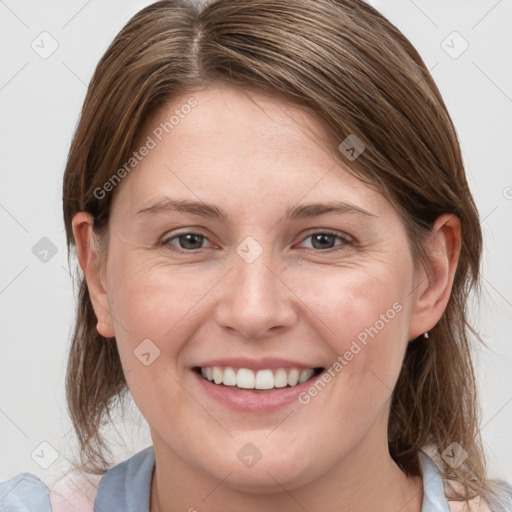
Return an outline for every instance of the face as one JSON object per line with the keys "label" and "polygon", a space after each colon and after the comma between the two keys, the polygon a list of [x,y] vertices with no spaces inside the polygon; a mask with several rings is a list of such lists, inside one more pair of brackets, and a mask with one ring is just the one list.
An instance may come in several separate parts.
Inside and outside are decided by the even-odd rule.
{"label": "face", "polygon": [[[156,453],[166,453],[186,462],[188,467],[221,481],[230,472],[230,484],[241,489],[270,489],[276,485],[267,474],[289,488],[310,482],[341,463],[374,450],[387,449],[386,440],[389,399],[398,376],[408,340],[421,333],[411,333],[415,302],[415,271],[403,222],[388,200],[355,178],[307,135],[307,128],[322,132],[318,121],[279,98],[218,86],[181,96],[154,115],[139,142],[153,146],[116,189],[111,212],[104,285],[110,313],[102,328],[103,335],[115,335],[130,392],[150,426]],[[156,130],[178,110],[179,114],[168,133]],[[247,390],[255,381],[258,387],[275,386],[271,389]],[[297,376],[308,380],[294,387]]]}

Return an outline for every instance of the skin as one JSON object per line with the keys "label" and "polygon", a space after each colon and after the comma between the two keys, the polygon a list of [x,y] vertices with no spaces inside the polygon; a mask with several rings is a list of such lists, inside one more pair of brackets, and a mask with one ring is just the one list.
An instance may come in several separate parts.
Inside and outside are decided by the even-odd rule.
{"label": "skin", "polygon": [[[322,132],[319,121],[279,98],[217,85],[179,97],[154,114],[141,141],[193,95],[199,103],[124,179],[115,192],[109,224],[108,254],[102,266],[93,249],[92,216],[81,211],[72,219],[79,261],[86,277],[101,335],[115,336],[130,392],[149,425],[157,459],[151,493],[151,511],[279,511],[328,510],[420,512],[423,498],[422,478],[407,478],[390,456],[386,439],[390,396],[399,374],[408,341],[433,328],[446,308],[459,255],[460,225],[456,216],[439,217],[430,236],[428,268],[414,265],[402,219],[386,198],[352,176],[306,134],[306,127]],[[198,362],[221,357],[283,357],[329,368],[362,332],[397,302],[403,307],[307,406],[297,402],[269,414],[235,413],[205,395],[191,370]],[[226,221],[186,213],[170,211],[141,217],[135,213],[165,196],[210,202],[226,211]],[[283,215],[289,206],[334,200],[344,201],[373,214],[333,213],[287,221]],[[146,367],[134,355],[134,350],[147,337],[159,348],[161,355]],[[235,250],[248,235],[255,239],[263,251],[260,256],[249,264]],[[248,441],[256,445],[263,457],[250,469],[240,462],[236,454]],[[188,246],[176,238],[160,248],[157,242],[187,232],[205,235]],[[327,230],[352,239],[352,245],[334,236],[319,244],[313,235]]]}

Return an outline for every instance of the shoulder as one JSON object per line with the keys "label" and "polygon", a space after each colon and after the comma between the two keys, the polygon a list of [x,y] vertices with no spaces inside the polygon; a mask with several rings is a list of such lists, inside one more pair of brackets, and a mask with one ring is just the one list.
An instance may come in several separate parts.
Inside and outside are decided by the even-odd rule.
{"label": "shoulder", "polygon": [[50,490],[36,475],[29,473],[21,473],[4,482],[0,483],[0,510],[3,512],[52,512],[50,497]]}
{"label": "shoulder", "polygon": [[[468,502],[470,507],[464,502],[449,499],[448,503],[450,507],[450,512],[512,512],[512,486],[502,480],[488,480],[488,489],[485,498],[478,496]],[[462,490],[462,486],[457,482],[449,481],[447,495],[451,492],[451,489],[457,489]]]}
{"label": "shoulder", "polygon": [[87,475],[77,469],[74,469],[65,473],[56,481],[50,485],[50,499],[52,507],[52,512],[93,512],[95,499],[98,485],[102,477],[101,475]]}
{"label": "shoulder", "polygon": [[5,512],[93,512],[97,483],[101,477],[92,476],[86,476],[78,470],[74,469],[65,473],[55,481],[49,484],[45,483],[36,475],[29,473],[21,473],[4,482],[0,483],[0,511]]}
{"label": "shoulder", "polygon": [[102,475],[94,475],[86,474],[75,468],[67,470],[54,480],[45,482],[32,473],[21,473],[0,484],[0,512],[92,512],[95,508],[104,512],[116,512],[120,510],[127,512],[138,511],[147,509],[149,502],[152,475],[155,463],[153,447],[150,446],[108,470]]}
{"label": "shoulder", "polygon": [[443,477],[443,462],[436,450],[429,447],[419,452],[424,477],[426,477],[425,469],[429,471],[428,480],[434,479],[437,483],[435,491],[437,499],[441,499],[441,493],[444,502],[445,499],[450,512],[512,512],[512,486],[503,480],[487,480],[486,490],[483,496],[478,496],[466,502],[457,498],[463,494],[463,487],[461,483],[455,480]]}
{"label": "shoulder", "polygon": [[[448,499],[448,503],[450,512],[492,512],[487,503],[480,495],[466,502],[455,499]],[[462,493],[462,486],[456,482],[448,484],[451,488],[459,488]],[[447,491],[448,498],[450,495],[449,491]]]}

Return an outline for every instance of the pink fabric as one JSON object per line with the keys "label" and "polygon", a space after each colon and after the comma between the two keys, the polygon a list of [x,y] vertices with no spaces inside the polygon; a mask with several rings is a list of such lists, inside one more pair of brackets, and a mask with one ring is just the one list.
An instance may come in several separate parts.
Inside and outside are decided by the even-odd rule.
{"label": "pink fabric", "polygon": [[94,512],[94,502],[96,495],[97,489],[101,476],[90,475],[86,476],[78,470],[75,469],[67,473],[50,487],[50,500],[53,512]]}
{"label": "pink fabric", "polygon": [[447,497],[450,512],[492,512],[485,501],[479,496],[469,500],[469,508],[465,501],[460,501],[452,500],[449,498],[454,496],[453,491],[458,491],[459,494],[463,495],[463,486],[458,482],[451,480],[447,483],[446,479],[444,483],[445,489],[445,494]]}
{"label": "pink fabric", "polygon": [[469,501],[470,506],[468,508],[465,502],[456,501],[448,500],[448,504],[451,512],[492,512],[483,499],[477,497]]}

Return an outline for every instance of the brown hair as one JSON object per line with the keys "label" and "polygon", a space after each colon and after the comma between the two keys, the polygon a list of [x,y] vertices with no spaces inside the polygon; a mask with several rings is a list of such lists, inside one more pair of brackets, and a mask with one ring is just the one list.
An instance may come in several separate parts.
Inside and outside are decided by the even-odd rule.
{"label": "brown hair", "polygon": [[[320,118],[329,139],[325,146],[344,167],[385,195],[401,213],[417,263],[424,260],[423,241],[437,218],[444,213],[456,215],[461,222],[462,246],[450,299],[444,314],[425,341],[422,337],[410,342],[392,398],[388,430],[390,455],[407,475],[419,475],[418,450],[432,444],[440,453],[456,440],[469,455],[459,468],[444,467],[444,475],[462,481],[466,498],[490,492],[478,425],[479,411],[469,335],[476,334],[467,321],[467,299],[472,288],[478,289],[482,239],[477,210],[469,191],[456,132],[437,87],[422,60],[407,38],[378,12],[360,0],[215,0],[202,6],[181,0],[171,0],[154,3],[136,14],[120,32],[101,59],[90,84],[68,157],[63,186],[63,211],[69,252],[73,246],[72,217],[81,210],[92,214],[98,234],[107,229],[112,193],[99,200],[94,193],[130,158],[136,138],[144,132],[149,114],[179,93],[203,87],[215,80],[237,87],[249,87],[284,96]],[[85,278],[80,278],[77,313],[67,372],[67,401],[85,462],[100,472],[108,467],[105,442],[99,430],[126,388],[115,339],[106,339],[99,335]],[[353,133],[367,146],[354,162],[343,158],[337,145]]]}

